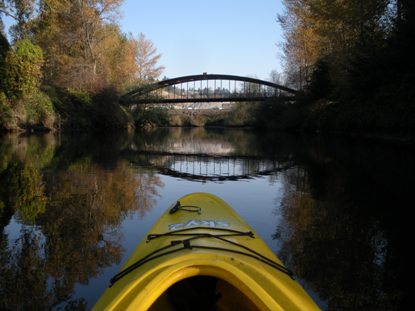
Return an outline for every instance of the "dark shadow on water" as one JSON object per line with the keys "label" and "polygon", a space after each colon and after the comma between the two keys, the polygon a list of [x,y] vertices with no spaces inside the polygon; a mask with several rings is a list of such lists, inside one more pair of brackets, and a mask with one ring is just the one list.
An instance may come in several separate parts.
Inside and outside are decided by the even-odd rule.
{"label": "dark shadow on water", "polygon": [[412,222],[411,200],[415,181],[415,166],[412,148],[402,148],[378,143],[357,141],[349,139],[308,138],[302,143],[303,149],[296,159],[298,169],[287,171],[285,181],[287,185],[282,208],[283,221],[276,231],[275,237],[283,241],[281,256],[284,262],[289,265],[326,304],[328,310],[403,310],[409,301],[408,273],[410,265],[407,253],[411,242],[408,232]]}

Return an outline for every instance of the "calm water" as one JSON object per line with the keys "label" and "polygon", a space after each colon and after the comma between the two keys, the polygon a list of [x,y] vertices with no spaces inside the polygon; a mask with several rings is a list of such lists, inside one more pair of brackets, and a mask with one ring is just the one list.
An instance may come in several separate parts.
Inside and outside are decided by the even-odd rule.
{"label": "calm water", "polygon": [[20,310],[33,309],[90,309],[105,289],[109,281],[164,210],[179,197],[190,192],[201,191],[216,194],[232,205],[278,255],[295,273],[297,278],[324,310],[401,310],[410,290],[405,285],[409,272],[408,246],[412,245],[411,236],[415,165],[413,149],[352,140],[260,134],[242,130],[164,129],[148,134],[116,134],[101,136],[8,136],[0,138],[0,309]]}

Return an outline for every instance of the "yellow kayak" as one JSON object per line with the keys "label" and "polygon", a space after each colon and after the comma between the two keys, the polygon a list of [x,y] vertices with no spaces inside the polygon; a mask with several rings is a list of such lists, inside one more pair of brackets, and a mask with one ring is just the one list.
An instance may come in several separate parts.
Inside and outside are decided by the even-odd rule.
{"label": "yellow kayak", "polygon": [[170,207],[166,211],[152,228],[147,236],[138,246],[117,275],[112,278],[110,285],[94,306],[94,310],[274,310],[320,310],[315,303],[294,279],[292,274],[258,236],[225,201],[215,196],[205,193],[194,193],[182,197]]}

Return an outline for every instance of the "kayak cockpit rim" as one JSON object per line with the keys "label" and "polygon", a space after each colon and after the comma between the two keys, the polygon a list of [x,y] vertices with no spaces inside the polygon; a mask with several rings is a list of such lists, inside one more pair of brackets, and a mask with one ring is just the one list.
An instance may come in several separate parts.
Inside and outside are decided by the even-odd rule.
{"label": "kayak cockpit rim", "polygon": [[[152,310],[151,307],[157,304],[157,301],[167,294],[170,288],[184,280],[202,276],[207,277],[215,278],[222,288],[234,289],[239,295],[240,299],[246,303],[255,307],[246,310],[264,310],[273,305],[278,309],[275,301],[272,297],[257,280],[251,278],[249,275],[242,272],[231,263],[227,263],[222,260],[209,260],[202,259],[198,260],[192,260],[166,267],[159,273],[151,277],[144,289],[139,292],[136,291],[136,285],[142,281],[133,276],[126,289],[111,302],[115,305],[122,306],[127,306],[132,309],[140,306],[140,310]],[[246,264],[252,268],[256,268],[251,265]],[[235,261],[232,257],[229,261]],[[284,293],[283,288],[280,293]],[[117,282],[114,286],[116,288]]]}

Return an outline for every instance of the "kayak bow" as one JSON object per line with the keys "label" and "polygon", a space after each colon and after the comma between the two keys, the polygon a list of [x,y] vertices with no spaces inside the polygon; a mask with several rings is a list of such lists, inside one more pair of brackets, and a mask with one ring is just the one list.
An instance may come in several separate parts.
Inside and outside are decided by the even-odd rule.
{"label": "kayak bow", "polygon": [[181,198],[164,213],[152,228],[146,238],[141,242],[120,271],[111,279],[109,287],[95,305],[94,310],[320,310],[294,278],[292,274],[258,236],[227,203],[213,195],[205,193],[192,193]]}

